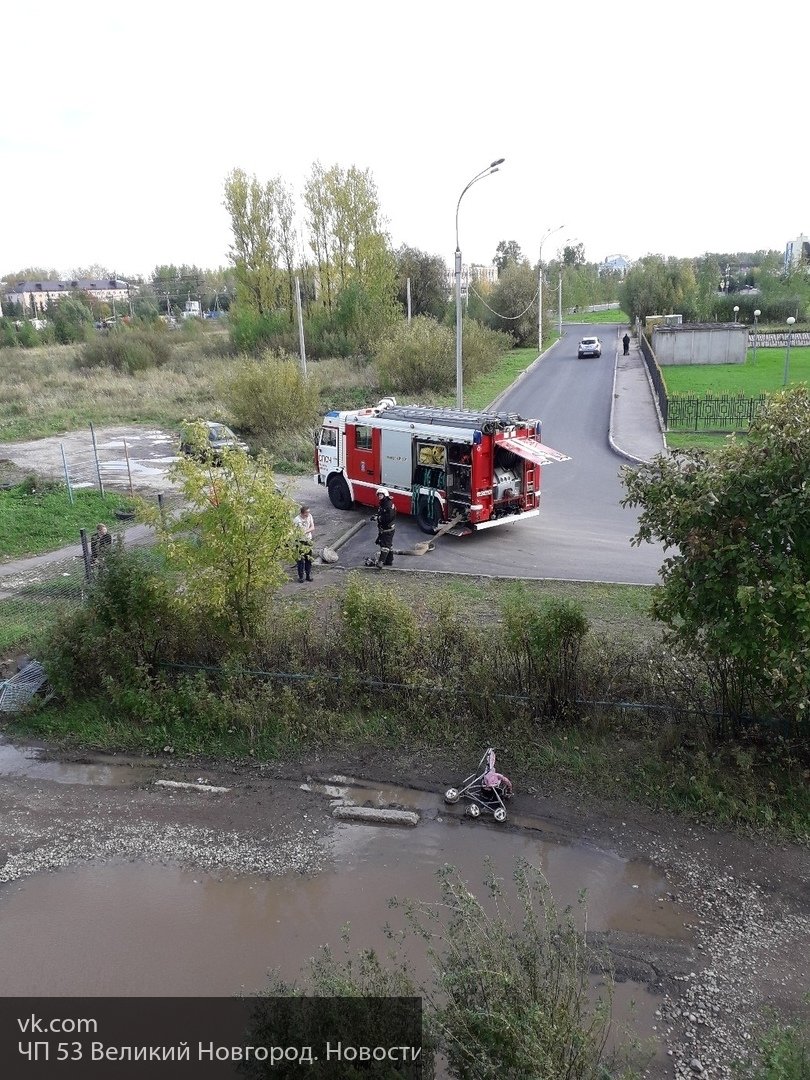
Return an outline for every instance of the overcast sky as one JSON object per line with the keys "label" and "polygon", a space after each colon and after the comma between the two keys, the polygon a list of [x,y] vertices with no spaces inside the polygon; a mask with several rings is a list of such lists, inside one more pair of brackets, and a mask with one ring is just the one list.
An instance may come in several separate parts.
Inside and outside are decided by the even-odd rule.
{"label": "overcast sky", "polygon": [[2,21],[4,109],[0,126],[0,274],[32,265],[68,270],[97,262],[120,274],[149,273],[156,264],[174,262],[214,267],[228,262],[229,222],[222,205],[224,177],[237,165],[263,180],[279,173],[300,195],[313,161],[371,169],[391,239],[443,256],[452,266],[457,198],[469,180],[493,159],[506,158],[499,172],[474,185],[460,205],[459,230],[464,262],[490,263],[499,240],[515,240],[534,262],[544,232],[565,225],[542,249],[546,260],[569,238],[582,242],[591,262],[619,252],[633,259],[650,252],[681,256],[776,247],[810,229],[807,133],[807,7],[781,0],[756,7],[684,0],[678,3],[515,0],[492,2],[324,0],[128,3],[42,0]]}

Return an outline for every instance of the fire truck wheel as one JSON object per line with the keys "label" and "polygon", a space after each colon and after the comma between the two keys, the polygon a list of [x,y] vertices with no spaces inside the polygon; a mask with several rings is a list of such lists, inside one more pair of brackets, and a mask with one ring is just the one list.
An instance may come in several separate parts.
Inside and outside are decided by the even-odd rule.
{"label": "fire truck wheel", "polygon": [[423,495],[419,497],[417,506],[416,519],[417,524],[421,531],[427,534],[432,535],[436,533],[440,520],[441,514],[440,505],[434,497]]}
{"label": "fire truck wheel", "polygon": [[334,477],[329,480],[327,487],[329,497],[331,502],[334,507],[340,510],[351,510],[353,503],[348,486],[342,477]]}

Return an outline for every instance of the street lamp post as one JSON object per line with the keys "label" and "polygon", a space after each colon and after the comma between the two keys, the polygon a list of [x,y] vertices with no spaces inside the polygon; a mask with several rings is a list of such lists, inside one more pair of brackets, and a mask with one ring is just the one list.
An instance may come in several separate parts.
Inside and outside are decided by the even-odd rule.
{"label": "street lamp post", "polygon": [[548,230],[541,239],[539,250],[538,291],[538,354],[542,353],[542,296],[543,276],[542,251],[545,240],[565,227],[566,226],[562,225]]}
{"label": "street lamp post", "polygon": [[455,268],[456,320],[456,403],[459,410],[463,409],[463,380],[461,282],[462,257],[459,242],[458,217],[460,205],[464,196],[471,186],[484,177],[498,171],[498,166],[506,160],[502,158],[494,161],[488,166],[482,170],[466,185],[458,199],[455,221],[456,233]]}
{"label": "street lamp post", "polygon": [[753,313],[754,319],[754,329],[753,352],[753,363],[756,364],[757,329],[758,323],[758,319],[761,314],[760,309],[755,309]]}
{"label": "street lamp post", "polygon": [[735,326],[737,324],[739,311],[740,309],[738,305],[734,305],[733,309]]}
{"label": "street lamp post", "polygon": [[789,377],[790,350],[792,341],[792,329],[796,320],[792,315],[786,319],[789,328],[788,333],[784,374],[783,382],[783,386],[787,385]]}
{"label": "street lamp post", "polygon": [[[562,337],[562,292],[563,270],[563,261],[560,262],[558,289],[558,337]],[[577,242],[572,238],[567,238],[565,242],[566,247],[572,243]],[[543,284],[541,280],[540,287]]]}

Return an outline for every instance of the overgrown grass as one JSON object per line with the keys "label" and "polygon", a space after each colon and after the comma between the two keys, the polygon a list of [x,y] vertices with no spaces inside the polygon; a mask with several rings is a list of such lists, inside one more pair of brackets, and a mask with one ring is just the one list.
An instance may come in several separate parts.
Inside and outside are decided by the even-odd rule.
{"label": "overgrown grass", "polygon": [[74,365],[77,346],[48,346],[29,350],[4,349],[0,355],[3,377],[0,381],[0,434],[5,441],[39,438],[87,427],[89,423],[99,426],[126,423],[150,423],[174,429],[186,417],[201,417],[228,420],[227,410],[221,396],[220,387],[233,362],[232,358],[206,354],[198,344],[181,342],[173,348],[172,358],[162,369],[151,368],[130,376],[107,369],[80,371]]}
{"label": "overgrown grass", "polygon": [[[91,534],[99,521],[109,522],[115,509],[130,504],[122,495],[113,494],[102,496],[94,491],[75,491],[71,502],[66,489],[60,485],[53,490],[54,485],[36,481],[0,492],[0,561],[38,554],[79,542],[79,532],[83,527]],[[45,491],[38,488],[39,483],[45,484]]]}
{"label": "overgrown grass", "polygon": [[[736,394],[752,397],[780,390],[783,385],[786,350],[782,348],[757,348],[755,363],[753,350],[749,350],[744,364],[666,365],[662,370],[668,393],[677,394],[709,395]],[[789,383],[793,384],[810,381],[810,347],[793,348],[790,353]]]}
{"label": "overgrown grass", "polygon": [[[26,731],[104,748],[205,755],[227,758],[284,758],[323,748],[354,753],[358,747],[404,753],[417,744],[437,756],[475,756],[487,742],[507,747],[519,787],[629,800],[695,817],[809,840],[810,794],[805,781],[801,743],[780,741],[774,733],[740,726],[735,742],[720,735],[705,671],[662,652],[647,606],[654,590],[631,586],[519,583],[397,579],[397,589],[360,574],[312,598],[276,597],[251,642],[228,642],[212,617],[175,608],[173,587],[154,587],[123,563],[115,584],[112,561],[92,600],[41,655],[64,698],[24,720]],[[586,614],[585,634],[577,628]]]}
{"label": "overgrown grass", "polygon": [[810,1080],[810,1025],[806,1022],[797,1025],[785,1024],[774,1017],[769,1027],[757,1041],[757,1058],[739,1064],[735,1072],[742,1080]]}

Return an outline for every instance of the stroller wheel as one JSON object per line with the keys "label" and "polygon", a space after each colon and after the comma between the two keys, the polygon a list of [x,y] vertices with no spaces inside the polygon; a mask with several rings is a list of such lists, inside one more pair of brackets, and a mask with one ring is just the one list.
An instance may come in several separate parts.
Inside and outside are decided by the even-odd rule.
{"label": "stroller wheel", "polygon": [[480,809],[477,804],[473,803],[467,807],[466,812],[467,816],[474,818],[478,818],[480,815]]}
{"label": "stroller wheel", "polygon": [[506,820],[507,816],[506,810],[502,807],[499,807],[494,810],[493,814],[494,818],[497,822],[503,822]]}
{"label": "stroller wheel", "polygon": [[453,804],[457,802],[459,798],[459,792],[457,789],[450,787],[445,793],[444,797],[444,801],[449,804]]}

